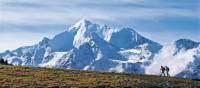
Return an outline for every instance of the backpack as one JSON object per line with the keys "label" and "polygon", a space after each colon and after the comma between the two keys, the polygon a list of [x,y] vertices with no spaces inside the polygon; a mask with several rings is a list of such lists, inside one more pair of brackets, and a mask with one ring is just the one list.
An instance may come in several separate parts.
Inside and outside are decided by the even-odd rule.
{"label": "backpack", "polygon": [[165,66],[167,67],[165,67],[166,71],[169,71],[169,67]]}
{"label": "backpack", "polygon": [[164,71],[165,71],[165,69],[162,65],[161,67],[161,70]]}

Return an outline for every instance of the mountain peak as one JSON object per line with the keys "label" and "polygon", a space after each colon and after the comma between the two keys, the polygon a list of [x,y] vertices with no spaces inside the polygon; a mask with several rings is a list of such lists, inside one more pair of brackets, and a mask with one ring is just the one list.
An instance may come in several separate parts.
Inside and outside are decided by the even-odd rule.
{"label": "mountain peak", "polygon": [[50,39],[46,37],[43,37],[42,41],[49,41]]}
{"label": "mountain peak", "polygon": [[[191,40],[191,39],[179,39],[179,40],[177,40],[176,42],[195,42],[195,41]],[[197,43],[197,42],[196,42]]]}
{"label": "mountain peak", "polygon": [[90,21],[84,18],[81,19],[77,22],[85,23],[90,22]]}
{"label": "mountain peak", "polygon": [[89,21],[84,18],[81,19],[77,22],[76,23],[73,27],[77,27],[76,28],[83,26],[87,26],[93,23]]}
{"label": "mountain peak", "polygon": [[192,40],[188,39],[180,39],[175,42],[177,48],[182,48],[189,49],[194,48],[199,46],[200,44],[199,42],[196,42]]}

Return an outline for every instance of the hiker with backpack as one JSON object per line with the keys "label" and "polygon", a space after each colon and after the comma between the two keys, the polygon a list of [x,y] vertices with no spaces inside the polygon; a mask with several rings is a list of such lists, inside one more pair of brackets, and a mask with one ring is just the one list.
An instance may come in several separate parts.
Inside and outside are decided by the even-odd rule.
{"label": "hiker with backpack", "polygon": [[168,66],[165,66],[166,73],[169,78],[170,74],[169,76],[169,70],[170,70]]}
{"label": "hiker with backpack", "polygon": [[161,73],[160,76],[164,76],[163,75],[165,76],[165,67],[161,66],[160,71],[161,69]]}

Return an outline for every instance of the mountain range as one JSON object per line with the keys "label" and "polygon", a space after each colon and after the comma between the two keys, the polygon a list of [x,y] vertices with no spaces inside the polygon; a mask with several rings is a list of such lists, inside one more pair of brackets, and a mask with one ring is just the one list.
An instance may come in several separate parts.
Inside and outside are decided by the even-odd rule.
{"label": "mountain range", "polygon": [[187,39],[180,39],[176,41],[170,45],[162,45],[147,38],[141,35],[134,30],[128,27],[119,29],[105,25],[100,25],[89,21],[84,19],[82,19],[74,25],[70,27],[63,32],[57,35],[51,39],[45,37],[38,43],[34,45],[21,47],[15,50],[11,51],[8,50],[3,53],[0,53],[0,57],[4,58],[6,60],[13,65],[42,67],[59,68],[71,69],[90,70],[112,72],[136,73],[143,74],[153,74],[158,75],[160,66],[165,65],[170,67],[170,74],[173,76],[191,78],[200,78],[200,43]]}

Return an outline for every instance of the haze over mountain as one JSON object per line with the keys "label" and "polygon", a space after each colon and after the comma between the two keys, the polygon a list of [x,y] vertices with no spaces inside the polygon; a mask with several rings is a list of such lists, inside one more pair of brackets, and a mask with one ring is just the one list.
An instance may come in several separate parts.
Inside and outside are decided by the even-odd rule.
{"label": "haze over mountain", "polygon": [[112,27],[104,26],[96,24],[84,19],[82,19],[75,24],[67,29],[66,31],[56,35],[54,38],[50,39],[45,37],[39,43],[32,46],[24,46],[12,51],[7,51],[0,54],[0,56],[7,60],[10,63],[14,65],[31,66],[49,67],[60,68],[72,69],[91,70],[99,71],[129,72],[144,74],[154,74],[158,75],[159,71],[160,65],[168,65],[171,69],[170,73],[172,76],[187,77],[200,77],[196,74],[199,74],[200,68],[199,69],[200,63],[195,62],[200,60],[200,53],[199,42],[195,42],[191,40],[186,39],[182,39],[178,40],[173,44],[168,46],[164,46],[149,39],[144,37],[131,28],[125,28],[119,29]]}

